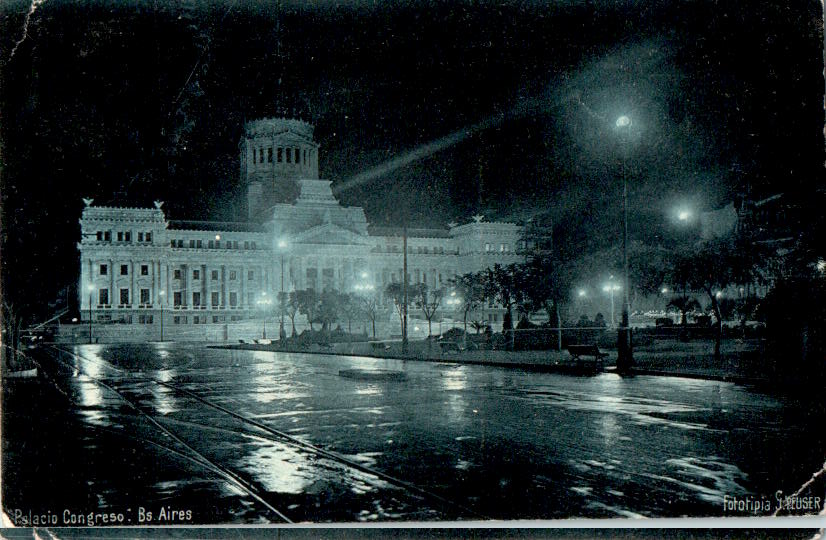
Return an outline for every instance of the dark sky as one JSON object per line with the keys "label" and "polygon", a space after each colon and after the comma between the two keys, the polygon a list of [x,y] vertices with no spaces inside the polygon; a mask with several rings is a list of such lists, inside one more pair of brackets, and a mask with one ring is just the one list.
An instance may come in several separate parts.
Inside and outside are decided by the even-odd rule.
{"label": "dark sky", "polygon": [[[295,108],[315,125],[321,148],[321,176],[333,180],[343,203],[364,206],[372,223],[398,222],[400,208],[410,207],[411,220],[426,226],[466,220],[479,211],[491,219],[520,219],[546,211],[554,218],[563,251],[570,254],[616,242],[622,169],[630,181],[631,232],[637,238],[653,238],[671,225],[668,216],[678,204],[699,210],[721,205],[748,184],[759,194],[781,190],[803,193],[822,178],[823,148],[822,7],[818,1],[761,2],[681,1],[388,2],[282,2],[250,1],[180,2],[154,1],[110,2],[45,0],[29,17],[27,34],[20,44],[29,3],[7,1],[0,9],[0,65],[3,159],[3,284],[8,295],[36,302],[76,279],[81,196],[105,203],[123,191],[133,206],[163,199],[170,219],[241,219],[244,211],[237,150],[245,120]],[[632,117],[632,130],[623,140],[613,124],[621,113]]]}

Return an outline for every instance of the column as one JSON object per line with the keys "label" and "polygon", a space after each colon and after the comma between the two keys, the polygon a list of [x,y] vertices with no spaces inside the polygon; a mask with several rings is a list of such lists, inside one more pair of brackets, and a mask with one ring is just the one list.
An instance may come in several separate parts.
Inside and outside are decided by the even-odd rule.
{"label": "column", "polygon": [[247,299],[246,280],[247,267],[241,265],[240,270],[240,294],[239,305],[241,309],[247,309],[252,307],[248,305]]}
{"label": "column", "polygon": [[111,258],[108,262],[109,278],[109,305],[115,305],[115,291],[114,282],[115,266],[114,262]]}
{"label": "column", "polygon": [[[137,305],[135,293],[136,289],[135,276],[135,261],[130,259],[130,299],[130,304],[133,308]],[[140,300],[138,296],[137,301]]]}
{"label": "column", "polygon": [[228,305],[227,273],[226,266],[222,264],[220,271],[220,279],[221,293],[220,304],[222,309],[226,309]]}

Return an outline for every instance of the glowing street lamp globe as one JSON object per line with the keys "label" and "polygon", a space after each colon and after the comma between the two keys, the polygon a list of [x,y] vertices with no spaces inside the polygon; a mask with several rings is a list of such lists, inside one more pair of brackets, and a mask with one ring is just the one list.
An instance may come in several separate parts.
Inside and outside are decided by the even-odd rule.
{"label": "glowing street lamp globe", "polygon": [[616,121],[616,127],[621,128],[629,127],[632,123],[630,118],[625,115],[621,115]]}

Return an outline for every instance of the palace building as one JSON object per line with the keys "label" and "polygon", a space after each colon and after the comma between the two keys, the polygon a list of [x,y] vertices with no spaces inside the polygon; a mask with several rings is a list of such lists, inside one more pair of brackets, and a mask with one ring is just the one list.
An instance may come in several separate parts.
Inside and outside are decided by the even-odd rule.
{"label": "palace building", "polygon": [[[385,307],[388,303],[381,296],[387,284],[403,280],[403,229],[371,226],[362,208],[342,206],[332,193],[331,181],[318,179],[318,146],[313,137],[313,125],[297,119],[267,118],[247,123],[240,147],[240,176],[247,188],[248,221],[241,223],[177,221],[168,219],[159,200],[152,208],[96,206],[88,198],[81,219],[79,296],[82,322],[119,323],[138,329],[142,324],[146,335],[162,324],[170,337],[196,336],[207,329],[193,325],[224,325],[267,316],[262,308],[269,306],[271,317],[280,291],[306,290],[373,291]],[[408,275],[411,283],[426,283],[430,289],[444,288],[455,275],[522,260],[518,248],[523,239],[522,227],[512,223],[489,223],[477,215],[471,223],[428,229],[408,229]],[[501,312],[484,315],[491,323],[501,322]]]}

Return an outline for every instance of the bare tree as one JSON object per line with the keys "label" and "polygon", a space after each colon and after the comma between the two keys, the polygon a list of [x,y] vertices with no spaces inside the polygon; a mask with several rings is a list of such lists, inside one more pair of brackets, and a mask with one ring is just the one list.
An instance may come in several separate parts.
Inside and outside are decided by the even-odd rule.
{"label": "bare tree", "polygon": [[444,289],[439,288],[430,292],[425,284],[417,284],[414,289],[415,299],[417,307],[422,310],[422,312],[428,322],[428,337],[432,336],[432,320],[440,306],[445,293]]}

